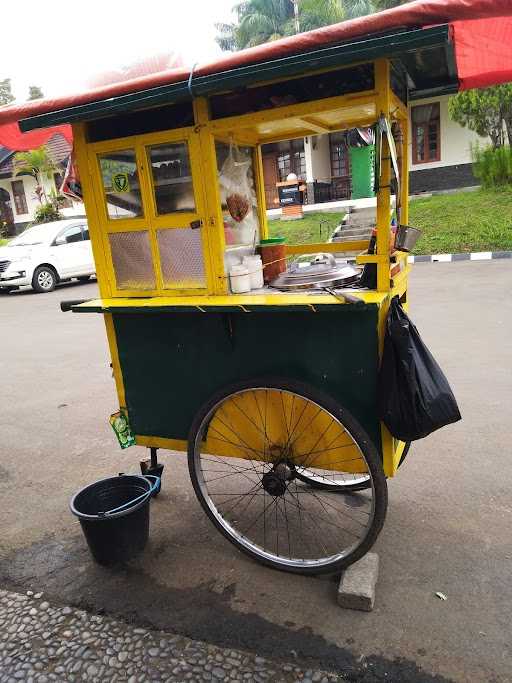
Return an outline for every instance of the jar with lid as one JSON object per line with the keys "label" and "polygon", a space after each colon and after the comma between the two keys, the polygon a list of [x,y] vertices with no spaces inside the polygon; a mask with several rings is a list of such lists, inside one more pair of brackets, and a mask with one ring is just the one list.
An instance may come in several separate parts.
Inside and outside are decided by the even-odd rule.
{"label": "jar with lid", "polygon": [[233,294],[237,294],[249,292],[251,289],[251,284],[248,267],[244,264],[238,264],[232,266],[229,272],[231,290]]}
{"label": "jar with lid", "polygon": [[248,268],[251,290],[261,289],[264,285],[262,259],[260,255],[251,255],[243,257],[243,264]]}

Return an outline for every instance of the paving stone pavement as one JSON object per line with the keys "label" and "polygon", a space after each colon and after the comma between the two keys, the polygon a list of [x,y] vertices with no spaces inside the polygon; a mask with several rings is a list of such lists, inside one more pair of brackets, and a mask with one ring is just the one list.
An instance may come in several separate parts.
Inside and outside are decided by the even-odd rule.
{"label": "paving stone pavement", "polygon": [[343,680],[339,674],[301,668],[295,662],[270,660],[248,652],[221,648],[173,634],[132,626],[101,615],[95,615],[66,606],[51,605],[42,594],[29,591],[24,595],[0,589],[0,683],[47,683],[51,681],[70,683],[88,681],[93,683],[121,681],[133,683],[168,681],[170,683],[186,681],[234,681],[328,683]]}

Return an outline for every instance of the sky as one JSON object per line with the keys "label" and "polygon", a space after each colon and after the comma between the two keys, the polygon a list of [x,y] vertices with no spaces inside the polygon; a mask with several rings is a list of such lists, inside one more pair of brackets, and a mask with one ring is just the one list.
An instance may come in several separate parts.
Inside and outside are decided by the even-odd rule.
{"label": "sky", "polygon": [[87,0],[71,3],[46,3],[39,0],[19,0],[2,3],[1,16],[2,33],[0,41],[0,80],[11,77],[13,93],[19,102],[27,99],[29,85],[39,85],[47,97],[81,90],[90,76],[107,70],[111,71],[152,55],[173,52],[180,53],[186,65],[208,61],[222,53],[215,42],[215,23],[232,21],[231,9],[237,0]]}

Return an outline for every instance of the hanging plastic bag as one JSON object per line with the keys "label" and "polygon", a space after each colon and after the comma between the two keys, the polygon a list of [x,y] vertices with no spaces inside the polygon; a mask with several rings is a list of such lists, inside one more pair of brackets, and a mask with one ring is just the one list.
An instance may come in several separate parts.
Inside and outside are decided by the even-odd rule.
{"label": "hanging plastic bag", "polygon": [[391,302],[386,325],[383,355],[378,380],[378,408],[379,416],[394,437],[406,442],[422,438],[442,427],[461,419],[457,403],[445,376],[430,352],[423,342],[415,326],[402,308],[398,297],[394,297]]}
{"label": "hanging plastic bag", "polygon": [[254,245],[258,236],[259,223],[255,209],[257,203],[254,188],[251,153],[240,149],[231,143],[229,153],[220,170],[219,179],[222,203],[226,205],[231,217],[235,222],[231,228],[233,243]]}
{"label": "hanging plastic bag", "polygon": [[219,181],[221,189],[222,199],[226,204],[233,219],[238,222],[242,222],[249,212],[256,200],[251,183],[251,171],[252,161],[251,157],[231,144],[228,156],[222,166],[219,176]]}

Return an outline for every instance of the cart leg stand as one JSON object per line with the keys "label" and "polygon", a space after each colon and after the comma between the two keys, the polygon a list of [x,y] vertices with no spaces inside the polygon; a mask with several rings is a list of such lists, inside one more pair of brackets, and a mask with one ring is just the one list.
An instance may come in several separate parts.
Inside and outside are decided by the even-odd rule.
{"label": "cart leg stand", "polygon": [[154,496],[158,495],[161,489],[161,479],[164,467],[163,464],[158,463],[157,454],[157,448],[151,446],[150,451],[150,459],[140,461],[141,474],[145,475],[149,475],[156,476],[160,478],[160,483],[155,491]]}
{"label": "cart leg stand", "polygon": [[369,552],[359,560],[350,566],[342,573],[339,585],[337,602],[340,606],[345,608],[366,611],[372,611],[375,599],[375,589],[378,576],[379,562],[379,558],[378,554]]}

